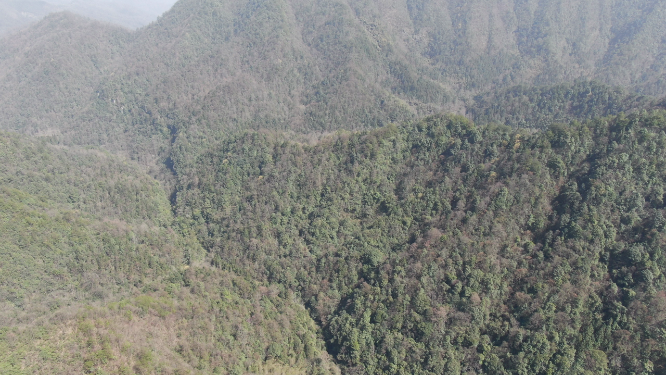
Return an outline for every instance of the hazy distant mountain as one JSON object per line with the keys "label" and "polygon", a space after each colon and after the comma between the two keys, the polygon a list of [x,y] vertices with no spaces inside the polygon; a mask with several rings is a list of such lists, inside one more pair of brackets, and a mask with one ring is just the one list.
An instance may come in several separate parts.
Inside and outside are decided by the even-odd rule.
{"label": "hazy distant mountain", "polygon": [[66,10],[95,19],[120,25],[130,28],[139,28],[155,20],[172,6],[175,0],[147,0],[139,1],[117,0],[7,0],[0,0],[0,35],[37,21],[52,12]]}
{"label": "hazy distant mountain", "polygon": [[38,21],[44,16],[50,12],[58,10],[59,9],[44,1],[34,1],[26,0],[26,1],[0,0],[0,35]]}
{"label": "hazy distant mountain", "polygon": [[305,132],[372,127],[448,110],[465,111],[460,99],[495,89],[517,85],[554,84],[586,78],[661,97],[666,93],[665,37],[660,16],[666,9],[664,2],[555,0],[547,2],[465,1],[405,1],[362,2],[347,0],[278,0],[256,1],[181,0],[157,22],[132,34],[71,16],[53,15],[24,32],[0,43],[1,128],[43,134],[58,134],[64,142],[106,145],[113,149],[133,149],[156,156],[167,146],[172,136],[195,125],[199,136],[229,129],[252,128],[291,129]]}
{"label": "hazy distant mountain", "polygon": [[175,0],[144,0],[140,1],[122,0],[46,0],[52,3],[61,6],[70,11],[96,19],[105,21],[132,28],[136,28],[147,25],[168,10],[175,2]]}

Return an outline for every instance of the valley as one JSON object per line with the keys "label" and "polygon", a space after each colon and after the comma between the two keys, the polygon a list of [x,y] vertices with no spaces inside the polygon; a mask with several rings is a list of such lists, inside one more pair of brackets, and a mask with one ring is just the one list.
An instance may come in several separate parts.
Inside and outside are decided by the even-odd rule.
{"label": "valley", "polygon": [[658,1],[600,1],[319,0],[180,0],[154,23],[134,31],[65,12],[50,14],[34,25],[0,41],[0,374],[660,374],[666,372],[666,87],[664,83],[664,5]]}

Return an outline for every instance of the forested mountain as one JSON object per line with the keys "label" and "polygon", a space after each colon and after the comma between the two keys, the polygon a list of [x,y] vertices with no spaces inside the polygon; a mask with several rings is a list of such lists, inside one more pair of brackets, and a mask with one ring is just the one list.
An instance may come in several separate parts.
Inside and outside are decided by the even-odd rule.
{"label": "forested mountain", "polygon": [[666,374],[666,109],[663,58],[666,48],[662,1],[482,0],[181,0],[159,20],[135,32],[68,13],[53,13],[32,27],[0,40],[0,267],[0,374]]}
{"label": "forested mountain", "polygon": [[618,87],[612,88],[595,81],[583,81],[552,86],[518,86],[507,89],[489,92],[476,96],[467,108],[467,115],[478,124],[495,123],[521,128],[544,129],[556,122],[567,123],[650,109],[665,108],[664,101],[647,96],[632,93]]}
{"label": "forested mountain", "polygon": [[164,188],[133,163],[95,150],[61,149],[40,141],[30,141],[14,135],[0,134],[0,338],[0,374],[45,373],[95,373],[102,370],[113,373],[182,373],[224,371],[269,373],[275,371],[335,373],[335,368],[323,353],[323,345],[313,321],[304,308],[293,301],[291,293],[274,285],[262,284],[227,271],[214,270],[204,264],[204,251],[189,229],[173,218]]}
{"label": "forested mountain", "polygon": [[309,1],[289,0],[181,0],[156,23],[133,33],[92,22],[70,15],[52,15],[33,28],[0,42],[0,87],[3,93],[0,128],[32,134],[50,134],[66,144],[95,144],[152,162],[165,157],[171,136],[192,128],[194,133],[212,136],[220,130],[253,128],[288,129],[302,132],[368,128],[411,119],[445,110],[464,112],[463,98],[514,85],[555,84],[579,78],[590,79],[661,97],[666,91],[663,85],[664,34],[660,16],[665,4],[658,1],[519,1],[397,1],[367,2],[336,0]]}
{"label": "forested mountain", "polygon": [[285,285],[298,293],[322,329],[330,351],[348,373],[391,374],[525,373],[534,374],[559,373],[662,373],[666,370],[664,268],[664,179],[666,112],[653,112],[642,115],[599,119],[580,125],[552,127],[535,135],[506,127],[475,127],[463,117],[432,117],[407,126],[331,137],[314,146],[293,143],[280,136],[263,133],[245,133],[177,163],[180,177],[176,211],[196,229],[202,244],[213,256],[212,265],[229,270],[245,270],[256,279]]}
{"label": "forested mountain", "polygon": [[583,124],[555,125],[537,134],[499,126],[476,127],[460,116],[434,116],[418,122],[371,131],[331,135],[312,145],[295,143],[279,133],[245,131],[196,152],[178,147],[172,158],[178,179],[172,219],[164,191],[135,164],[104,153],[56,147],[8,135],[2,137],[2,279],[0,285],[3,296],[0,367],[4,373],[91,373],[105,371],[124,373],[207,373],[336,372],[327,355],[331,354],[344,373],[517,373],[663,373],[666,362],[664,327],[666,316],[664,237],[664,163],[666,159],[666,111],[596,119]]}
{"label": "forested mountain", "polygon": [[43,1],[37,0],[2,0],[0,3],[0,34],[6,34],[12,31],[15,31],[22,27],[38,21],[47,14],[58,10],[58,8]]}

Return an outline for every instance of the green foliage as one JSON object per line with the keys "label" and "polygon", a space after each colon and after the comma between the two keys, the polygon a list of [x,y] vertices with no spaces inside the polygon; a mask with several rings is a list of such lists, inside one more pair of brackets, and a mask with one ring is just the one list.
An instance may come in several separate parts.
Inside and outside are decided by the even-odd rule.
{"label": "green foliage", "polygon": [[143,173],[139,168],[112,156],[91,151],[59,149],[39,141],[32,143],[19,137],[2,134],[0,139],[0,225],[2,232],[0,239],[0,298],[22,309],[36,292],[49,312],[69,304],[75,299],[75,293],[83,293],[87,299],[104,299],[115,293],[118,287],[142,284],[144,278],[167,274],[201,253],[196,242],[173,231],[171,225],[173,220],[165,193],[156,181]]}
{"label": "green foliage", "polygon": [[491,123],[505,124],[514,127],[522,128],[545,129],[555,122],[568,123],[572,121],[582,121],[602,117],[662,106],[657,104],[655,100],[649,97],[633,94],[619,88],[611,88],[595,81],[582,81],[572,84],[565,84],[549,87],[535,87],[519,86],[497,92],[490,92],[476,97],[473,104],[468,107],[468,111],[475,122],[480,124]]}
{"label": "green foliage", "polygon": [[156,225],[169,225],[172,219],[168,200],[164,196],[164,190],[159,182],[149,176],[136,164],[99,150],[78,148],[56,148],[41,140],[31,140],[7,133],[0,133],[0,182],[3,186],[21,190],[37,197],[41,200],[57,203],[100,217],[123,220],[133,223],[152,222]]}
{"label": "green foliage", "polygon": [[9,374],[38,373],[204,373],[233,371],[267,373],[276,370],[294,373],[335,373],[335,367],[326,356],[314,322],[288,291],[274,285],[265,285],[222,271],[200,266],[202,249],[186,227],[174,220],[164,191],[159,184],[133,163],[98,151],[55,147],[40,141],[28,141],[18,136],[2,134],[0,140],[0,302],[0,372]]}
{"label": "green foliage", "polygon": [[317,327],[304,308],[294,301],[290,292],[281,297],[280,286],[274,285],[265,286],[255,282],[249,282],[228,272],[205,268],[191,267],[173,275],[172,296],[162,291],[163,284],[153,283],[150,292],[114,302],[78,309],[74,313],[51,317],[37,324],[17,329],[4,329],[0,338],[0,347],[7,350],[0,354],[0,366],[6,374],[23,369],[28,373],[133,373],[140,374],[171,373],[178,374],[229,373],[233,372],[267,374],[279,371],[290,374],[336,374],[335,367],[325,353],[322,340],[318,337]]}
{"label": "green foliage", "polygon": [[[367,373],[457,373],[468,371],[499,373],[606,373],[621,374],[664,371],[665,359],[662,330],[666,317],[663,242],[664,177],[666,113],[658,111],[625,117],[604,118],[581,124],[555,125],[540,133],[527,133],[504,127],[476,127],[462,117],[438,116],[403,126],[329,137],[312,146],[293,143],[276,134],[249,132],[233,136],[194,157],[186,154],[176,157],[179,176],[176,211],[198,233],[202,244],[214,255],[213,265],[288,288],[298,294],[323,330],[328,350],[346,370]],[[280,347],[272,347],[271,356],[280,357]]]}
{"label": "green foliage", "polygon": [[[603,0],[597,6],[578,0],[571,2],[526,0],[509,8],[494,2],[453,0],[443,3],[427,0],[403,0],[396,3],[340,0],[319,0],[313,3],[294,0],[250,1],[182,0],[155,23],[134,32],[99,24],[67,13],[52,15],[28,30],[0,41],[0,129],[46,137],[56,144],[101,146],[147,165],[161,165],[155,173],[167,182],[171,142],[182,135],[203,144],[223,131],[250,129],[291,130],[302,133],[365,129],[413,119],[447,110],[464,111],[463,102],[480,93],[521,85],[553,85],[580,79],[593,79],[632,91],[661,96],[665,93],[661,17],[664,5],[654,0],[640,2]],[[543,128],[550,122],[618,114],[622,110],[648,106],[645,98],[585,83],[546,89],[516,88],[469,103],[469,111],[481,120]]]}
{"label": "green foliage", "polygon": [[0,373],[337,373],[335,362],[347,373],[388,374],[496,373],[527,374],[657,374],[666,372],[666,299],[665,216],[666,115],[652,99],[589,82],[537,88],[518,87],[476,97],[468,111],[480,126],[463,117],[438,115],[415,121],[418,116],[441,112],[447,106],[462,111],[461,98],[517,84],[554,84],[584,77],[656,95],[664,92],[661,36],[663,3],[655,2],[575,2],[525,0],[511,9],[491,2],[452,0],[445,4],[428,1],[379,2],[335,0],[302,1],[290,0],[183,0],[159,21],[134,33],[81,20],[70,14],[53,15],[31,29],[0,42],[0,128],[37,136],[32,140],[2,133],[0,142]]}

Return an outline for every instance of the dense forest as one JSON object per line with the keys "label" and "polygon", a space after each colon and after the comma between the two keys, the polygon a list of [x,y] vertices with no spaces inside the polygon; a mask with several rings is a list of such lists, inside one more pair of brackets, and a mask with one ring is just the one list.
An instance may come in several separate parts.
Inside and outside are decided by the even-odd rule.
{"label": "dense forest", "polygon": [[[553,126],[536,133],[495,125],[477,127],[461,116],[440,116],[371,131],[332,135],[312,144],[296,143],[278,132],[242,132],[196,154],[176,152],[173,165],[178,174],[173,216],[158,207],[168,205],[165,194],[153,190],[150,178],[130,169],[120,172],[122,161],[107,155],[77,159],[75,153],[6,136],[5,165],[17,165],[3,172],[3,246],[3,322],[4,370],[58,371],[195,372],[267,372],[285,367],[309,373],[337,371],[331,359],[346,373],[610,373],[662,373],[666,364],[666,307],[664,191],[666,112],[653,111]],[[44,161],[72,170],[95,166],[100,175],[57,172]],[[28,188],[58,177],[61,191]],[[181,322],[174,332],[166,328],[173,321]],[[172,347],[155,344],[166,339]]]}
{"label": "dense forest", "polygon": [[208,138],[223,130],[265,129],[323,133],[341,130],[359,130],[412,120],[445,111],[463,114],[474,96],[519,85],[553,86],[577,79],[596,80],[612,87],[621,86],[630,92],[661,97],[665,95],[663,58],[665,33],[661,23],[664,4],[658,0],[638,1],[531,0],[514,2],[445,0],[410,1],[288,0],[181,0],[157,21],[135,32],[64,13],[52,14],[30,29],[0,40],[0,129],[50,137],[65,145],[96,145],[128,156],[144,164],[162,163],[168,156],[171,137],[187,130]]}
{"label": "dense forest", "polygon": [[155,22],[135,32],[68,13],[54,13],[35,25],[0,41],[0,374],[476,374],[666,374],[666,90],[662,58],[665,49],[661,1],[499,1],[419,0],[374,1],[326,0],[182,0]]}
{"label": "dense forest", "polygon": [[0,140],[0,373],[4,374],[49,373],[73,374],[78,373],[236,373],[281,371],[335,373],[335,368],[327,357],[315,323],[289,292],[233,273],[212,268],[204,262],[204,251],[188,227],[181,225],[172,214],[166,194],[159,183],[126,160],[94,150],[61,149],[44,142],[27,140],[15,135],[1,134]]}
{"label": "dense forest", "polygon": [[503,90],[489,92],[476,96],[471,104],[467,106],[467,115],[478,124],[496,123],[521,128],[544,129],[555,123],[567,123],[650,109],[665,108],[664,102],[648,96],[631,93],[619,87],[613,88],[595,81],[582,81],[571,84],[562,84],[554,86],[540,86],[536,87],[518,86]]}
{"label": "dense forest", "polygon": [[176,212],[194,228],[218,269],[245,271],[257,280],[284,285],[297,293],[321,327],[329,350],[349,373],[453,374],[458,373],[659,373],[666,372],[664,266],[664,179],[666,112],[650,112],[628,117],[605,118],[571,126],[557,125],[533,134],[506,127],[476,127],[462,117],[437,116],[403,126],[330,137],[313,146],[293,143],[278,135],[252,132],[241,134],[192,158],[182,157]]}

